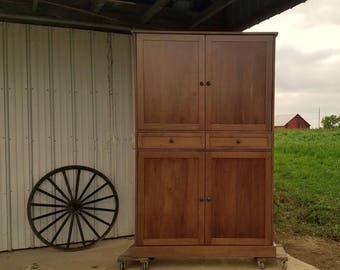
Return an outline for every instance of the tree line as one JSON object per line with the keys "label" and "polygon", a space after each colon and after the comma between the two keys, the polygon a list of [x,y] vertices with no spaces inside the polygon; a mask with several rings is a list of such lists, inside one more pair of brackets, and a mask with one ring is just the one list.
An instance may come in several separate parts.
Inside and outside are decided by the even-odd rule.
{"label": "tree line", "polygon": [[339,116],[335,115],[329,115],[331,116],[327,116],[323,117],[321,122],[323,126],[323,128],[331,128],[340,127],[340,114]]}

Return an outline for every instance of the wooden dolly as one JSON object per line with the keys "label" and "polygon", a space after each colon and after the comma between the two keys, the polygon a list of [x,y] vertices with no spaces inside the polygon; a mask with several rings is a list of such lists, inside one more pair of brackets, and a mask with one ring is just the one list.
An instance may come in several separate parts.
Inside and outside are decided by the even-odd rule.
{"label": "wooden dolly", "polygon": [[[148,270],[149,264],[154,258],[148,258],[132,257],[129,252],[129,250],[125,251],[122,255],[118,257],[118,260],[117,260],[120,265],[120,270],[125,270],[128,264],[132,262],[136,262],[141,264],[142,268],[142,270]],[[288,256],[284,249],[281,245],[276,245],[276,256],[274,259],[277,259],[280,263],[282,270],[286,270],[288,266],[287,264],[288,260]],[[265,262],[270,259],[272,259],[273,258],[265,258],[257,257],[259,258],[255,258],[258,265],[259,269],[264,269],[265,267]]]}

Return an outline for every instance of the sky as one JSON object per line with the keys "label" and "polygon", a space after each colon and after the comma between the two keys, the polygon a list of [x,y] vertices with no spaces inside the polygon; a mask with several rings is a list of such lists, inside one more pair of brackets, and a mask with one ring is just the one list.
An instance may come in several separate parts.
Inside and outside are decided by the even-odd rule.
{"label": "sky", "polygon": [[258,24],[246,31],[270,31],[279,33],[276,42],[276,60],[275,115],[288,114],[299,114],[311,124],[313,128],[318,128],[318,116],[319,107],[321,117],[333,114],[340,115],[340,0],[309,0],[295,7]]}

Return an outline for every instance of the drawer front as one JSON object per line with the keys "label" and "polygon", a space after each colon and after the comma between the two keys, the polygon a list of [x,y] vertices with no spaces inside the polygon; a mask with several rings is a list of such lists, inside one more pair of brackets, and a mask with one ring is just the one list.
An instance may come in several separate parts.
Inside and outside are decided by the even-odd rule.
{"label": "drawer front", "polygon": [[139,133],[138,136],[138,148],[147,149],[203,149],[205,146],[205,138],[203,133]]}
{"label": "drawer front", "polygon": [[251,134],[247,135],[243,134],[210,133],[206,135],[207,141],[206,139],[207,148],[210,149],[270,149],[272,144],[271,141],[271,134]]}

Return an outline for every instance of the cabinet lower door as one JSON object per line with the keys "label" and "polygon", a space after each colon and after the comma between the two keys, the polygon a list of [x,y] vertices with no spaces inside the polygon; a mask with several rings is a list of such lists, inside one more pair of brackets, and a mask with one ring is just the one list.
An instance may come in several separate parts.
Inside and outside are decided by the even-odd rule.
{"label": "cabinet lower door", "polygon": [[154,152],[140,151],[138,155],[137,205],[137,222],[136,245],[194,245],[204,243],[204,203],[199,199],[204,197],[204,153],[198,152]]}
{"label": "cabinet lower door", "polygon": [[208,199],[206,203],[205,228],[205,240],[206,244],[219,245],[268,245],[272,244],[272,185],[271,174],[272,166],[270,152],[210,152],[206,154],[206,196]]}

